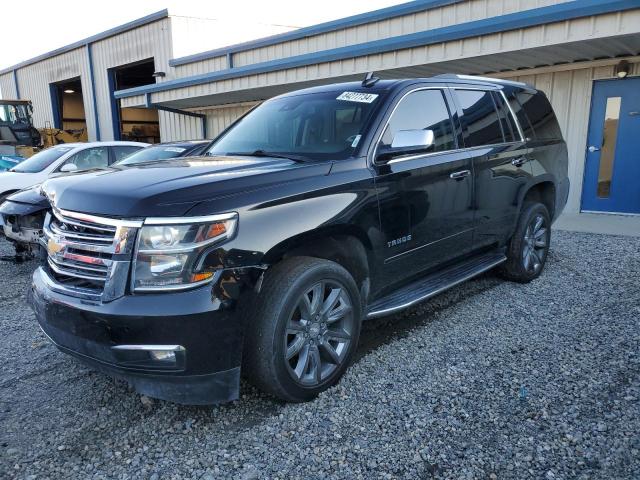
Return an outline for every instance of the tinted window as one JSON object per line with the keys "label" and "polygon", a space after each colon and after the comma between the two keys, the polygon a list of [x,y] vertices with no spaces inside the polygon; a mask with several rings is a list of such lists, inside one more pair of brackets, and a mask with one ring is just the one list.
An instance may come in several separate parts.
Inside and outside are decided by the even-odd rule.
{"label": "tinted window", "polygon": [[520,137],[512,115],[502,96],[499,92],[492,92],[498,111],[503,132],[504,133],[505,141],[509,142],[520,141]]}
{"label": "tinted window", "polygon": [[386,147],[390,146],[396,133],[403,130],[431,129],[434,133],[434,152],[454,149],[455,145],[452,124],[445,100],[442,91],[430,89],[417,91],[409,94],[400,102],[395,110],[379,143]]}
{"label": "tinted window", "polygon": [[86,170],[96,168],[103,168],[108,166],[109,158],[108,147],[96,147],[83,150],[75,154],[68,159],[64,164],[74,164],[78,170]]}
{"label": "tinted window", "polygon": [[532,126],[534,134],[533,138],[542,139],[561,139],[562,135],[556,117],[550,104],[545,95],[541,91],[534,94],[523,92],[519,92],[517,96],[519,102],[522,106],[527,117]]}
{"label": "tinted window", "polygon": [[114,163],[130,155],[135,152],[140,150],[143,147],[133,146],[116,146],[112,147],[114,155]]}
{"label": "tinted window", "polygon": [[161,160],[164,160],[183,156],[187,150],[187,147],[167,145],[163,145],[161,146],[151,146],[143,149],[133,154],[119,162],[119,165],[130,165]]}
{"label": "tinted window", "polygon": [[74,149],[76,147],[68,146],[57,146],[42,151],[34,155],[13,168],[11,171],[31,173],[39,172],[48,167],[66,153]]}
{"label": "tinted window", "polygon": [[462,119],[463,126],[466,130],[465,147],[472,147],[496,144],[504,142],[500,121],[492,97],[491,92],[476,90],[455,90],[459,102],[463,112]]}
{"label": "tinted window", "polygon": [[243,117],[215,142],[207,152],[208,155],[235,155],[246,154],[261,150],[267,153],[289,154],[317,160],[324,159],[346,159],[354,152],[373,112],[381,102],[382,93],[368,88],[366,92],[328,92],[281,97],[265,102]]}
{"label": "tinted window", "polygon": [[521,92],[513,92],[509,97],[509,103],[519,123],[524,135],[525,139],[535,139],[535,134],[531,125],[518,98],[524,95],[529,97],[532,95]]}

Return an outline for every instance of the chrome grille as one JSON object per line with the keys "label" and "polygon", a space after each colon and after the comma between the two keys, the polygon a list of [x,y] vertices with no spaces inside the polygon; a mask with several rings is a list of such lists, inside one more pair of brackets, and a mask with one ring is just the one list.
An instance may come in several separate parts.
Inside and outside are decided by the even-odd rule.
{"label": "chrome grille", "polygon": [[136,234],[143,222],[114,219],[55,209],[46,217],[44,227],[44,240],[47,251],[47,264],[52,278],[59,284],[67,287],[72,292],[84,295],[91,293],[105,302],[124,295]]}

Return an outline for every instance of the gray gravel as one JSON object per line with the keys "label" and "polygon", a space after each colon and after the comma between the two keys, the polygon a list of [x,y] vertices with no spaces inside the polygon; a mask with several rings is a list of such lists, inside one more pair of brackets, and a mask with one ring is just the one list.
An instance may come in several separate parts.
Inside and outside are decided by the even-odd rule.
{"label": "gray gravel", "polygon": [[[341,383],[309,404],[284,405],[244,384],[239,402],[211,408],[186,407],[139,397],[124,384],[94,372],[54,349],[42,336],[23,298],[34,264],[0,261],[0,308],[0,461],[0,478],[236,478],[240,479],[411,478],[537,478],[548,479],[589,478],[640,478],[640,239],[555,232],[549,265],[541,278],[528,285],[506,283],[489,274],[464,284],[411,311],[366,325],[358,358]],[[0,253],[10,253],[7,244],[1,243]]]}

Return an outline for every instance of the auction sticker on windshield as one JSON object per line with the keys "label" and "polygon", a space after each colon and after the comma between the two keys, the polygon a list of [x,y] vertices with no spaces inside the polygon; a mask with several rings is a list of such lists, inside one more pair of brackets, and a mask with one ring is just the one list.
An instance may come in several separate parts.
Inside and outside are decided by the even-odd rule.
{"label": "auction sticker on windshield", "polygon": [[350,92],[346,91],[348,92],[344,92],[337,97],[337,100],[356,102],[363,103],[372,103],[378,96],[378,94],[367,93],[357,92]]}

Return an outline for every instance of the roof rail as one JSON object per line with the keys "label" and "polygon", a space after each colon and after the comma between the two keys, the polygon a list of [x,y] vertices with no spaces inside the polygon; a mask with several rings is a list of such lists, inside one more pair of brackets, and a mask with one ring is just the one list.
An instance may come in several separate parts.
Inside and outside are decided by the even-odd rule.
{"label": "roof rail", "polygon": [[488,82],[501,84],[521,87],[528,88],[535,88],[528,84],[521,82],[515,81],[496,78],[487,77],[470,75],[452,74],[441,74],[433,77],[433,78],[463,80]]}

